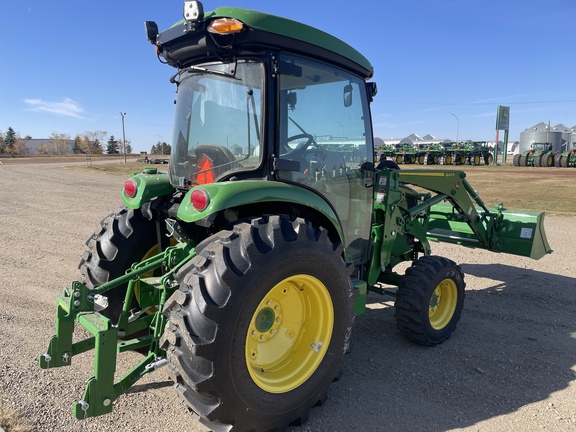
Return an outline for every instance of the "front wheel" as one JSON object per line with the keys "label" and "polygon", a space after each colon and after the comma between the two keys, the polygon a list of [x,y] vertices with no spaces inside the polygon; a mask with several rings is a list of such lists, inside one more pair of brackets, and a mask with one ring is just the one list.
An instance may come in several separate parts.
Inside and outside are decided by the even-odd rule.
{"label": "front wheel", "polygon": [[432,346],[443,342],[448,339],[455,329],[460,317],[463,307],[465,288],[464,276],[459,266],[449,259],[435,256],[427,256],[419,259],[407,270],[399,285],[395,305],[395,316],[398,328],[405,337],[421,345]]}
{"label": "front wheel", "polygon": [[349,273],[342,257],[342,247],[330,241],[326,231],[312,226],[301,219],[292,220],[284,216],[271,216],[239,224],[233,230],[219,232],[198,245],[196,249],[197,255],[177,273],[180,288],[167,302],[164,311],[170,321],[161,340],[162,348],[166,350],[172,376],[180,398],[198,416],[200,421],[215,431],[253,431],[284,430],[287,426],[304,422],[309,409],[325,400],[330,383],[339,377],[342,358],[348,348],[353,316]]}

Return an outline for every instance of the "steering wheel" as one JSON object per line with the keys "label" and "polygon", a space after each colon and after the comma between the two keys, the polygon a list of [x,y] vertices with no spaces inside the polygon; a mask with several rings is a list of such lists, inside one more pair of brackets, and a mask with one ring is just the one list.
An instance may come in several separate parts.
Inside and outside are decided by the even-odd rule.
{"label": "steering wheel", "polygon": [[315,140],[313,136],[307,133],[303,133],[295,135],[288,138],[287,141],[288,142],[304,138],[308,141],[299,144],[295,150],[291,153],[300,157],[312,143],[316,148],[320,149],[320,147]]}

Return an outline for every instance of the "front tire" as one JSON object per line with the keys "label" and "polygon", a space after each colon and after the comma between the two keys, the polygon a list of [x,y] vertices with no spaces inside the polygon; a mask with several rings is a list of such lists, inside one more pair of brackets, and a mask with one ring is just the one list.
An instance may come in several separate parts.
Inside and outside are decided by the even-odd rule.
{"label": "front tire", "polygon": [[167,302],[164,311],[170,321],[161,340],[161,347],[166,350],[172,376],[180,398],[203,423],[213,430],[252,431],[282,430],[291,424],[300,424],[306,420],[309,409],[325,400],[329,384],[340,376],[342,358],[348,348],[353,316],[349,273],[341,257],[342,247],[331,242],[324,229],[314,227],[300,219],[293,221],[284,216],[272,216],[237,225],[232,231],[222,231],[202,242],[196,248],[197,255],[177,273],[180,288]]}
{"label": "front tire", "polygon": [[463,307],[465,291],[464,277],[458,265],[446,258],[434,256],[427,256],[419,259],[407,270],[399,285],[395,305],[395,317],[397,321],[397,326],[403,335],[412,341],[425,346],[432,346],[442,343],[451,336],[459,320]]}

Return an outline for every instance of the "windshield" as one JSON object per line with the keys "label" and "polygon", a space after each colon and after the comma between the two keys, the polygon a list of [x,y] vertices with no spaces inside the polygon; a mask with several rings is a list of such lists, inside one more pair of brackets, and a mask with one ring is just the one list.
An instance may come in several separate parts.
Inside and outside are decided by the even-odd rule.
{"label": "windshield", "polygon": [[198,184],[210,183],[234,171],[254,169],[260,164],[261,146],[261,109],[262,65],[252,60],[234,63],[222,64],[209,64],[196,67],[182,73],[179,79],[173,141],[175,145],[170,171],[173,185],[187,189]]}

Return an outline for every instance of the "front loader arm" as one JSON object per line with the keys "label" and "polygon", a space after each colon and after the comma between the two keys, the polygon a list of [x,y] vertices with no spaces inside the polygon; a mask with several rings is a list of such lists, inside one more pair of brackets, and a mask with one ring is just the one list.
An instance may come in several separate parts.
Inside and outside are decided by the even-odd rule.
{"label": "front loader arm", "polygon": [[[462,171],[434,171],[415,170],[411,171],[401,171],[399,179],[403,183],[420,187],[437,194],[412,208],[408,209],[408,216],[412,218],[421,212],[430,210],[433,206],[447,200],[463,221],[467,223],[473,232],[480,247],[491,250],[497,249],[497,240],[494,235],[493,229],[494,217],[485,206],[478,194],[470,185],[465,178],[466,174]],[[476,208],[476,204],[484,211],[481,215]]]}
{"label": "front loader arm", "polygon": [[[513,254],[539,259],[552,251],[547,241],[543,225],[544,213],[509,210],[505,210],[502,205],[492,211],[487,208],[479,195],[466,180],[466,174],[461,171],[433,171],[415,170],[400,172],[400,182],[424,188],[438,194],[408,210],[411,217],[429,207],[430,215],[427,231],[427,236],[429,240],[441,241],[498,252]],[[449,204],[440,204],[444,199]]]}
{"label": "front loader arm", "polygon": [[[501,205],[496,209],[490,211],[466,179],[465,172],[452,170],[385,170],[377,173],[372,232],[372,249],[367,281],[369,286],[373,286],[378,282],[397,284],[398,276],[391,271],[395,265],[403,261],[414,261],[419,253],[430,255],[429,241],[447,242],[464,246],[489,250],[495,252],[508,253],[538,259],[551,252],[543,227],[544,213],[504,210]],[[408,185],[416,187],[422,191],[411,189]]]}

